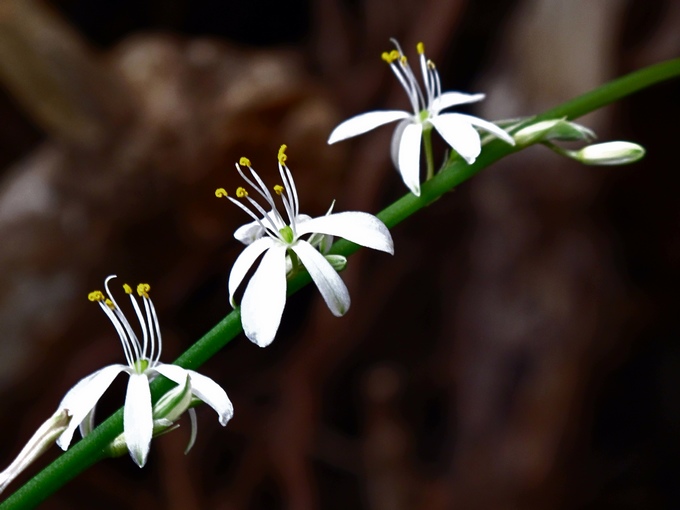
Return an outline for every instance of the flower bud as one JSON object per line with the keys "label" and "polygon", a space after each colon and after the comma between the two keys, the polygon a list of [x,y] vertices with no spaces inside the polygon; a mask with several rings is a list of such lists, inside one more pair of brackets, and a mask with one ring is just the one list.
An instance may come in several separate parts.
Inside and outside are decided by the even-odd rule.
{"label": "flower bud", "polygon": [[532,124],[521,129],[513,135],[515,140],[518,145],[526,145],[553,140],[566,141],[590,141],[596,138],[595,132],[579,124],[562,119],[551,119],[553,120],[542,121]]}
{"label": "flower bud", "polygon": [[620,141],[613,141],[604,143],[590,145],[583,148],[578,151],[573,151],[573,157],[578,160],[586,164],[595,165],[618,165],[631,163],[640,160],[645,154],[645,149],[641,146],[632,142]]}

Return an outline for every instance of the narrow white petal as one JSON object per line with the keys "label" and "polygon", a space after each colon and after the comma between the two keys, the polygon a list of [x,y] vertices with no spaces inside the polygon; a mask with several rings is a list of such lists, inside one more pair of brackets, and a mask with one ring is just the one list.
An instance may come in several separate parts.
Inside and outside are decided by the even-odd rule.
{"label": "narrow white petal", "polygon": [[151,397],[148,378],[145,374],[132,373],[128,383],[124,409],[124,436],[129,451],[132,458],[139,467],[143,467],[147,459],[153,432],[153,423]]}
{"label": "narrow white petal", "polygon": [[462,118],[468,121],[469,123],[493,134],[497,137],[510,144],[511,145],[515,145],[515,141],[513,137],[500,127],[493,123],[480,118],[469,115],[461,114],[457,114]]}
{"label": "narrow white petal", "polygon": [[235,262],[230,273],[228,282],[229,298],[232,307],[237,307],[234,299],[234,295],[251,267],[262,253],[276,244],[275,240],[269,237],[263,237],[248,245],[238,257]]}
{"label": "narrow white petal", "polygon": [[314,248],[310,244],[305,241],[300,241],[291,248],[296,253],[314,281],[328,307],[335,316],[341,316],[345,314],[349,308],[350,304],[350,299],[348,291],[343,281],[327,260]]}
{"label": "narrow white petal", "polygon": [[242,324],[246,335],[251,341],[262,347],[269,345],[273,340],[280,323],[286,299],[286,245],[276,244],[267,251],[246,288],[241,305]]}
{"label": "narrow white petal", "polygon": [[484,99],[485,95],[481,93],[475,94],[469,94],[458,92],[445,92],[433,100],[430,110],[434,114],[436,114],[442,110],[456,105],[473,103]]}
{"label": "narrow white petal", "polygon": [[197,435],[197,419],[195,409],[191,408],[188,411],[190,420],[191,432],[189,441],[184,451],[185,455],[190,451],[195,443]]}
{"label": "narrow white petal", "polygon": [[407,126],[413,122],[412,119],[405,119],[398,123],[393,133],[391,141],[390,150],[390,154],[392,162],[395,168],[398,168],[399,147],[400,147],[402,137],[404,130]]}
{"label": "narrow white petal", "polygon": [[475,160],[481,151],[481,145],[479,133],[474,128],[464,115],[452,113],[453,114],[444,114],[431,118],[430,121],[448,144],[470,164],[474,163]]}
{"label": "narrow white petal", "polygon": [[67,392],[58,407],[59,410],[67,410],[72,418],[69,425],[56,441],[59,447],[65,450],[69,447],[75,430],[86,417],[118,374],[128,369],[127,365],[116,364],[105,367],[82,379],[73,387]]}
{"label": "narrow white petal", "polygon": [[192,393],[214,409],[219,414],[219,422],[224,427],[233,416],[234,412],[232,404],[226,393],[222,387],[210,378],[194,371],[188,370],[190,378]]}
{"label": "narrow white petal", "polygon": [[395,111],[389,110],[387,111],[373,111],[358,115],[343,122],[334,129],[330,135],[327,143],[330,144],[362,134],[385,124],[398,120],[412,117],[413,114],[405,111]]}
{"label": "narrow white petal", "polygon": [[407,125],[404,129],[399,147],[398,156],[398,169],[404,182],[414,195],[420,196],[420,154],[423,125],[419,123]]}
{"label": "narrow white petal", "polygon": [[309,233],[319,233],[344,238],[359,245],[393,254],[393,242],[389,230],[376,216],[363,212],[349,211],[319,217],[309,220],[298,227],[298,234],[303,235]]}

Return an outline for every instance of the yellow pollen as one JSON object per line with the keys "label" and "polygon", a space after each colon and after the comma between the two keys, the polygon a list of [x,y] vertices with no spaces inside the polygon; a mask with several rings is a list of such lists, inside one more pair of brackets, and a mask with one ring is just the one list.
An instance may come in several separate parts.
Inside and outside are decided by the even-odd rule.
{"label": "yellow pollen", "polygon": [[435,65],[433,61],[428,59],[427,62],[427,67],[432,70],[434,70],[435,69]]}
{"label": "yellow pollen", "polygon": [[402,55],[399,60],[400,60],[400,64],[404,66],[407,64],[407,57],[404,55]]}
{"label": "yellow pollen", "polygon": [[113,302],[109,299],[108,298],[104,300],[104,302],[110,309],[115,310],[115,306]]}
{"label": "yellow pollen", "polygon": [[287,146],[288,145],[282,144],[279,150],[278,155],[278,160],[280,164],[284,165],[287,159],[287,155],[285,153]]}
{"label": "yellow pollen", "polygon": [[128,295],[132,293],[132,288],[127,284],[123,284],[123,288],[126,294],[128,294]]}
{"label": "yellow pollen", "polygon": [[278,184],[274,186],[273,189],[277,195],[281,195],[284,189],[282,185],[278,185]]}
{"label": "yellow pollen", "polygon": [[227,191],[223,188],[219,188],[215,190],[215,196],[219,198],[227,197],[228,195]]}
{"label": "yellow pollen", "polygon": [[148,293],[150,290],[150,285],[145,283],[139,283],[137,287],[137,292],[140,297],[144,297],[148,299],[149,297]]}
{"label": "yellow pollen", "polygon": [[424,54],[424,45],[422,42],[418,42],[416,46],[418,54]]}
{"label": "yellow pollen", "polygon": [[238,187],[240,188],[237,188],[236,193],[237,197],[242,198],[247,197],[248,195],[248,193],[246,189],[242,187]]}
{"label": "yellow pollen", "polygon": [[243,166],[247,166],[250,167],[251,165],[251,163],[249,159],[245,157],[241,157],[239,161],[239,165]]}
{"label": "yellow pollen", "polygon": [[104,295],[101,291],[97,290],[96,291],[90,292],[88,295],[88,300],[92,302],[100,302],[105,300],[105,296]]}
{"label": "yellow pollen", "polygon": [[382,59],[389,64],[393,63],[396,60],[400,58],[400,53],[395,49],[396,50],[392,50],[389,52],[383,52],[381,56]]}

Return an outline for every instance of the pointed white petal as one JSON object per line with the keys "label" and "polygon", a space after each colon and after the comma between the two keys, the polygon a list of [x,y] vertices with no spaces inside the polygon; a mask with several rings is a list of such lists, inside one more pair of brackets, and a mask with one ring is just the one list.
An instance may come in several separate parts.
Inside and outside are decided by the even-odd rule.
{"label": "pointed white petal", "polygon": [[197,419],[195,409],[191,408],[188,411],[190,419],[191,429],[190,438],[187,446],[184,451],[185,455],[190,451],[195,443],[197,435]]}
{"label": "pointed white petal", "polygon": [[344,238],[359,245],[393,254],[393,242],[389,230],[377,217],[367,213],[355,211],[348,211],[315,218],[308,221],[298,227],[298,234],[303,235],[309,233],[320,233]]}
{"label": "pointed white petal", "polygon": [[485,95],[481,93],[475,94],[469,94],[458,92],[445,92],[433,100],[430,110],[435,115],[442,110],[456,105],[473,103],[484,99]]}
{"label": "pointed white petal", "polygon": [[214,409],[219,414],[219,422],[224,427],[233,416],[233,406],[224,389],[212,379],[197,372],[189,370],[192,393]]}
{"label": "pointed white petal", "polygon": [[461,115],[453,113],[454,114],[444,114],[431,118],[430,121],[448,144],[470,164],[474,163],[475,160],[481,151],[481,146],[480,137],[477,131],[473,127],[470,122]]}
{"label": "pointed white petal", "polygon": [[56,442],[64,451],[68,448],[71,442],[75,430],[86,417],[118,374],[128,369],[127,365],[116,364],[105,367],[82,379],[72,388],[66,394],[59,405],[58,410],[66,409],[72,418],[68,426]]}
{"label": "pointed white petal", "polygon": [[399,147],[398,156],[398,169],[404,182],[414,195],[420,196],[420,151],[423,126],[419,123],[407,125],[404,129]]}
{"label": "pointed white petal", "polygon": [[144,374],[132,373],[128,383],[124,409],[124,435],[131,457],[139,467],[143,467],[146,463],[153,431],[152,405],[148,377]]}
{"label": "pointed white petal", "polygon": [[229,298],[231,304],[235,309],[236,305],[234,299],[234,295],[251,267],[262,253],[276,244],[275,240],[269,237],[263,237],[249,245],[243,250],[236,260],[231,270],[228,282]]}
{"label": "pointed white petal", "polygon": [[280,323],[286,299],[286,245],[276,244],[269,248],[246,288],[241,305],[242,324],[246,335],[251,341],[262,347],[269,345],[273,340]]}
{"label": "pointed white petal", "polygon": [[350,305],[350,299],[348,291],[343,281],[327,260],[314,248],[310,244],[305,241],[300,241],[291,248],[296,253],[314,281],[328,307],[335,316],[341,316],[346,313]]}
{"label": "pointed white petal", "polygon": [[515,145],[515,141],[513,137],[500,127],[493,123],[480,118],[469,115],[457,114],[471,124],[491,133],[511,145]]}
{"label": "pointed white petal", "polygon": [[358,115],[343,122],[334,129],[330,135],[327,143],[332,144],[336,142],[362,134],[383,125],[394,121],[411,117],[414,114],[404,111],[395,111],[390,110],[386,111],[373,111]]}

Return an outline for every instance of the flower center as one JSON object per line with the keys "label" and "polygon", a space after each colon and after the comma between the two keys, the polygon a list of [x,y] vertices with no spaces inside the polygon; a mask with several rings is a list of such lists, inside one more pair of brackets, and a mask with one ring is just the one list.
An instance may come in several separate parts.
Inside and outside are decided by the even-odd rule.
{"label": "flower center", "polygon": [[426,109],[422,110],[421,110],[419,114],[419,119],[421,123],[424,123],[429,118],[430,114],[428,110]]}
{"label": "flower center", "polygon": [[145,359],[139,359],[134,362],[134,368],[136,372],[140,374],[144,373],[147,369],[149,365],[149,360]]}
{"label": "flower center", "polygon": [[285,226],[279,230],[279,232],[286,243],[290,244],[294,241],[294,236],[292,228],[289,226]]}

